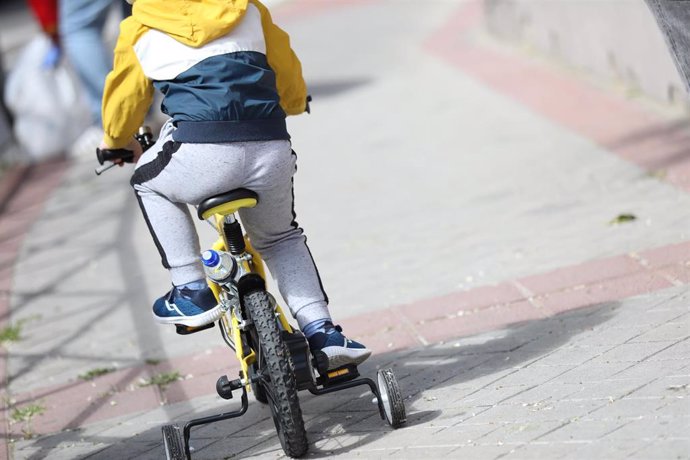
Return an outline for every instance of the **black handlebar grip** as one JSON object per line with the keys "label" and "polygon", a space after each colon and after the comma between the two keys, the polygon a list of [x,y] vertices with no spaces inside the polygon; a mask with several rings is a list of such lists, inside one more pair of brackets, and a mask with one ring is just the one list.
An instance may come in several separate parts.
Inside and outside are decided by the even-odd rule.
{"label": "black handlebar grip", "polygon": [[132,150],[124,149],[97,149],[97,157],[99,164],[103,165],[107,161],[113,162],[119,159],[126,163],[132,163],[134,158],[134,153]]}

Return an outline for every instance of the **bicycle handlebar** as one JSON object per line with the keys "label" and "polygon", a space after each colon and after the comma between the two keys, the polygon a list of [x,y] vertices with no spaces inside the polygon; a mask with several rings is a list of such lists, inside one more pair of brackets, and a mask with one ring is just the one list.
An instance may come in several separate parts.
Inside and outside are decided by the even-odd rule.
{"label": "bicycle handlebar", "polygon": [[[134,153],[132,150],[124,149],[101,149],[97,148],[96,153],[97,159],[100,165],[102,165],[107,161],[113,162],[110,165],[98,168],[95,171],[96,175],[99,175],[115,166],[116,165],[115,161],[120,160],[125,163],[132,163],[134,160]],[[142,126],[134,137],[138,141],[142,148],[143,153],[155,144],[151,130],[148,126]]]}
{"label": "bicycle handlebar", "polygon": [[117,160],[121,160],[126,163],[130,163],[133,162],[134,154],[133,150],[123,149],[97,149],[97,158],[100,165],[102,165],[107,161],[113,162]]}

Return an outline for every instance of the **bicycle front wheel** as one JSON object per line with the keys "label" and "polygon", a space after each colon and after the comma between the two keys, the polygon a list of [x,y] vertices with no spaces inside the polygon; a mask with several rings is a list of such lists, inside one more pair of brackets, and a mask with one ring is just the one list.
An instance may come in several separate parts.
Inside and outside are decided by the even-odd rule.
{"label": "bicycle front wheel", "polygon": [[257,353],[259,361],[259,374],[263,377],[258,383],[265,391],[282,448],[289,457],[299,457],[305,454],[308,448],[308,443],[298,396],[293,364],[286,346],[281,336],[274,310],[267,293],[261,290],[252,292],[244,296],[243,300],[245,309],[252,320],[258,336],[258,344],[252,344],[258,348]]}

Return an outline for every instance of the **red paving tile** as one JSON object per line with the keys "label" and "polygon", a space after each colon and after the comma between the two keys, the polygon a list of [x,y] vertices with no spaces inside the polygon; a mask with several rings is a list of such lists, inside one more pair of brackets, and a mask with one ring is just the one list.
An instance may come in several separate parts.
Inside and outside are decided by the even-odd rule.
{"label": "red paving tile", "polygon": [[456,314],[460,311],[464,310],[503,304],[512,302],[523,298],[525,296],[511,283],[505,283],[493,286],[485,286],[466,291],[458,292],[447,295],[420,301],[395,308],[412,322],[417,323],[424,320],[437,319]]}
{"label": "red paving tile", "polygon": [[361,337],[374,335],[387,328],[399,330],[404,330],[404,326],[403,319],[394,311],[390,309],[384,309],[370,312],[364,315],[341,319],[336,319],[335,322],[341,326],[345,334],[355,337],[351,331],[356,331],[357,335]]}
{"label": "red paving tile", "polygon": [[17,165],[11,169],[2,173],[2,180],[0,180],[0,210],[4,208],[18,188],[23,180],[29,172],[30,168],[28,165]]}
{"label": "red paving tile", "polygon": [[366,334],[360,333],[358,329],[353,327],[347,330],[354,331],[355,335],[348,334],[348,336],[363,343],[375,353],[384,353],[409,348],[426,344],[420,336],[412,326],[404,325],[400,323],[395,327],[383,324],[379,326],[379,331],[374,333]]}
{"label": "red paving tile", "polygon": [[671,282],[652,272],[644,272],[606,281],[547,294],[537,299],[551,315],[574,309],[627,298],[667,288],[672,286]]}
{"label": "red paving tile", "polygon": [[690,284],[690,262],[682,262],[680,263],[674,264],[658,268],[657,271],[659,273],[663,276],[666,276],[676,283],[685,284]]}
{"label": "red paving tile", "polygon": [[690,240],[682,243],[651,249],[640,252],[639,256],[651,267],[657,267],[681,261],[690,262]]}
{"label": "red paving tile", "polygon": [[576,286],[590,284],[604,280],[633,274],[646,270],[639,262],[628,256],[624,255],[605,259],[599,259],[586,262],[577,266],[565,267],[547,273],[535,275],[519,279],[518,282],[527,288],[535,295],[539,295]]}
{"label": "red paving tile", "polygon": [[419,334],[425,338],[428,343],[436,343],[463,336],[476,334],[505,327],[510,325],[546,317],[545,312],[535,307],[528,301],[522,300],[511,304],[493,307],[481,308],[474,311],[466,310],[463,314],[438,321],[431,321],[416,325]]}

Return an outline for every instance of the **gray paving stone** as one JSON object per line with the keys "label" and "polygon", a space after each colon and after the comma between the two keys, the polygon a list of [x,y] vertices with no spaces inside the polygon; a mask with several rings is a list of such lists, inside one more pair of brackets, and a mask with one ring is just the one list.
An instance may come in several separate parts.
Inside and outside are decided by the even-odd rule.
{"label": "gray paving stone", "polygon": [[670,361],[679,360],[684,361],[690,352],[690,337],[687,337],[674,343],[669,347],[650,357],[650,361]]}
{"label": "gray paving stone", "polygon": [[565,457],[574,459],[587,458],[605,459],[610,458],[646,458],[644,457],[637,457],[637,453],[648,445],[648,441],[637,439],[630,439],[623,443],[614,443],[608,442],[605,438],[596,442],[579,446],[573,446],[569,456]]}
{"label": "gray paving stone", "polygon": [[444,428],[434,432],[432,438],[441,443],[446,444],[454,442],[458,442],[469,445],[482,441],[488,436],[494,432],[501,429],[502,425],[487,423],[480,424],[466,423],[461,423],[450,427]]}
{"label": "gray paving stone", "polygon": [[513,423],[504,423],[496,430],[479,439],[482,444],[489,443],[498,443],[502,442],[506,444],[523,443],[527,443],[539,439],[546,434],[558,429],[564,422],[558,420],[544,421],[535,420],[529,421]]}
{"label": "gray paving stone", "polygon": [[634,419],[640,417],[640,414],[652,414],[659,409],[665,406],[668,403],[661,399],[616,399],[609,401],[606,405],[598,408],[587,415],[586,418],[613,420],[614,419]]}
{"label": "gray paving stone", "polygon": [[[623,343],[616,347],[611,349],[598,358],[606,362],[635,362],[642,361],[646,359],[652,359],[654,355],[661,352],[666,348],[678,346],[677,342],[673,341],[666,341],[662,342],[634,343]],[[656,358],[657,360],[663,358]]]}
{"label": "gray paving stone", "polygon": [[604,380],[596,382],[584,383],[577,392],[567,396],[564,400],[578,401],[587,400],[605,400],[609,401],[619,399],[634,392],[648,384],[649,380],[633,379],[615,379],[611,380]]}
{"label": "gray paving stone", "polygon": [[549,381],[558,377],[573,369],[574,365],[539,365],[538,362],[525,367],[517,369],[513,372],[505,376],[498,381],[502,385],[524,385],[528,386],[544,382]]}
{"label": "gray paving stone", "polygon": [[613,348],[611,345],[603,345],[599,346],[564,346],[538,360],[533,365],[543,366],[552,365],[556,365],[560,366],[567,365],[579,366],[597,357],[602,355]]}
{"label": "gray paving stone", "polygon": [[647,378],[650,376],[662,374],[672,375],[685,373],[684,369],[687,367],[685,360],[681,359],[671,359],[660,361],[656,361],[653,357],[645,361],[639,362],[634,362],[618,363],[627,365],[623,369],[611,375],[611,379],[642,378]]}
{"label": "gray paving stone", "polygon": [[[599,382],[619,377],[619,373],[630,369],[631,364],[624,362],[607,362],[601,359],[595,358],[579,366],[574,367],[569,371],[552,379],[549,383],[556,385],[560,383],[578,384],[582,384],[590,382]],[[631,376],[628,378],[634,378],[639,376]],[[620,375],[621,379],[624,376]],[[640,378],[645,377],[641,375]]]}
{"label": "gray paving stone", "polygon": [[612,427],[610,421],[581,419],[577,418],[567,424],[563,424],[560,428],[545,434],[539,438],[539,442],[552,443],[574,443],[578,442],[585,443],[592,443],[614,431],[620,428],[620,426]]}
{"label": "gray paving stone", "polygon": [[635,452],[630,458],[643,459],[655,458],[670,450],[679,453],[675,458],[680,459],[684,459],[690,457],[690,438],[686,438],[682,439],[675,439],[665,440],[661,442],[652,442]]}
{"label": "gray paving stone", "polygon": [[534,442],[520,446],[507,458],[516,459],[536,459],[534,458],[556,460],[568,457],[568,453],[572,446],[555,443],[546,443]]}
{"label": "gray paving stone", "polygon": [[492,406],[501,403],[510,403],[514,398],[527,391],[537,386],[535,385],[495,385],[497,386],[488,387],[459,399],[452,401],[453,403],[472,406]]}
{"label": "gray paving stone", "polygon": [[630,342],[668,341],[686,339],[690,336],[690,331],[687,326],[687,320],[682,319],[687,313],[673,319],[675,320],[663,324],[645,333],[630,340]]}

